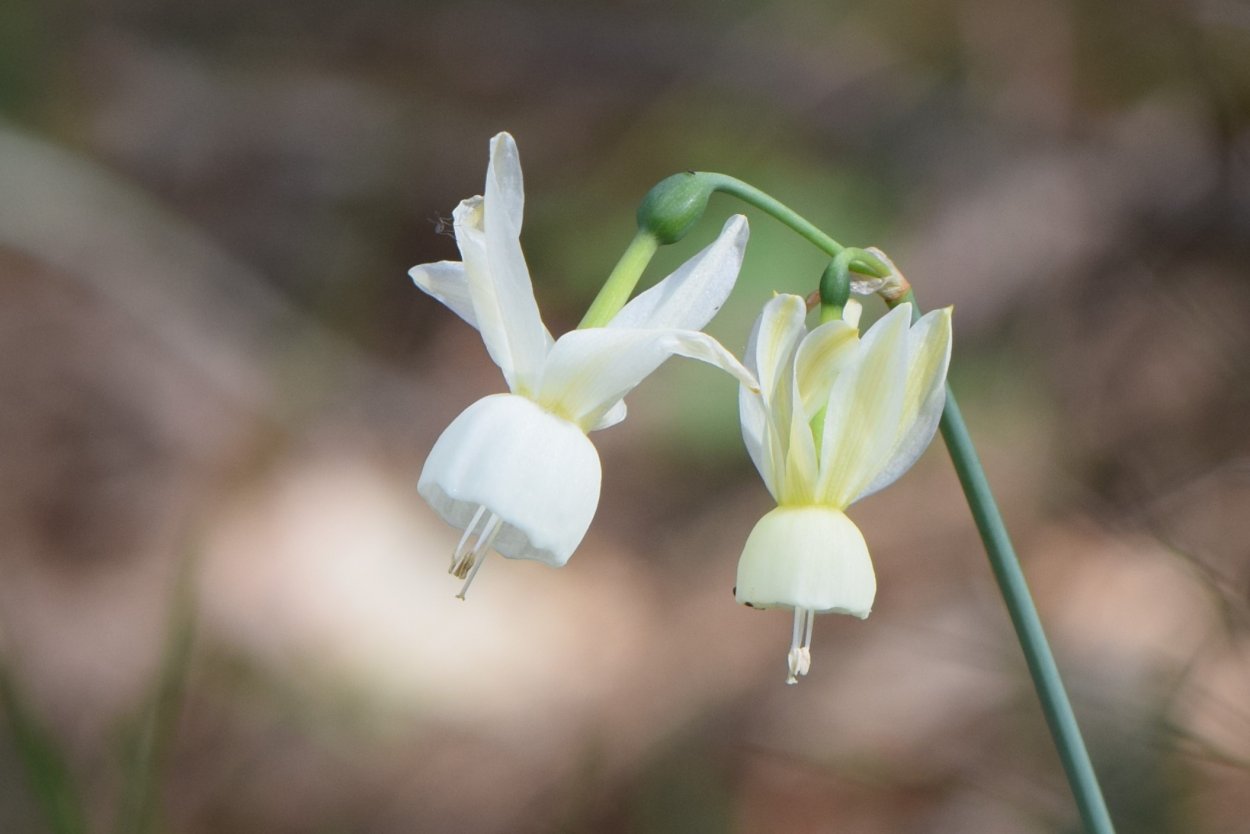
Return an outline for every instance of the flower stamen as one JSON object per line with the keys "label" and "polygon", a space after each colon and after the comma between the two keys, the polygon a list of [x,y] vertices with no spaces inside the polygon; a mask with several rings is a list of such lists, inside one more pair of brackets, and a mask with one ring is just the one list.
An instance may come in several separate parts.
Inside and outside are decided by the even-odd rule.
{"label": "flower stamen", "polygon": [[787,684],[796,684],[798,676],[807,675],[811,666],[810,646],[812,638],[816,611],[806,608],[795,608],[791,647],[787,657],[789,673],[786,680]]}
{"label": "flower stamen", "polygon": [[467,554],[452,572],[459,578],[465,578],[465,582],[460,592],[455,596],[464,601],[468,589],[482,565],[496,537],[502,529],[502,518],[497,514],[492,512],[485,523],[471,551]]}
{"label": "flower stamen", "polygon": [[456,571],[457,565],[465,554],[468,541],[485,510],[485,505],[479,505],[469,524],[465,527],[464,532],[458,543],[453,553],[449,570],[450,573],[463,577],[463,573],[457,574]]}

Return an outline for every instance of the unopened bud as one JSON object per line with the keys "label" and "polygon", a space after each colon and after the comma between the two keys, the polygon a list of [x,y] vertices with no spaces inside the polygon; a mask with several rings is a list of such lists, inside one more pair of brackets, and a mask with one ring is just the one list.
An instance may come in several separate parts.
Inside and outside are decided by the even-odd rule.
{"label": "unopened bud", "polygon": [[701,217],[706,208],[713,189],[704,176],[694,172],[683,172],[666,178],[653,187],[644,198],[637,212],[637,221],[640,229],[651,234],[663,246],[679,241]]}

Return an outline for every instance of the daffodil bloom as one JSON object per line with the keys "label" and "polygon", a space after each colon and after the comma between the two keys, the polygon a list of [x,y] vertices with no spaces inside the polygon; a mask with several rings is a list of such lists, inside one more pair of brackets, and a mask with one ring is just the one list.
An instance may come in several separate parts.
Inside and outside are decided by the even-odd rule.
{"label": "daffodil bloom", "polygon": [[859,304],[851,302],[843,319],[831,321],[807,331],[803,298],[779,294],[766,305],[754,328],[744,359],[759,381],[758,392],[743,386],[739,399],[743,436],[753,461],[778,506],[755,526],[745,545],[737,572],[736,599],[756,608],[790,607],[795,613],[787,683],[793,683],[810,668],[810,646],[815,613],[838,612],[864,618],[870,613],[877,583],[863,536],[844,511],[854,502],[888,485],[909,469],[931,441],[943,409],[951,340],[950,308],[929,313],[912,325],[910,304],[901,304],[878,321],[861,339],[857,328]]}
{"label": "daffodil bloom", "polygon": [[566,563],[586,533],[599,501],[601,462],[586,432],[612,425],[625,418],[624,396],[673,354],[695,358],[724,369],[749,388],[756,386],[752,374],[715,340],[698,330],[715,315],[736,281],[748,235],[747,220],[739,215],[728,220],[717,240],[661,282],[630,301],[604,327],[575,330],[554,340],[542,322],[519,240],[523,211],[523,179],[516,145],[511,136],[503,132],[492,139],[484,194],[461,202],[453,214],[456,239],[463,261],[418,265],[409,272],[415,283],[480,331],[489,355],[502,371],[510,393],[489,396],[471,405],[452,422],[432,448],[419,480],[418,491],[444,520],[465,532],[453,554],[450,572],[465,580],[462,598],[488,552],[560,566]]}

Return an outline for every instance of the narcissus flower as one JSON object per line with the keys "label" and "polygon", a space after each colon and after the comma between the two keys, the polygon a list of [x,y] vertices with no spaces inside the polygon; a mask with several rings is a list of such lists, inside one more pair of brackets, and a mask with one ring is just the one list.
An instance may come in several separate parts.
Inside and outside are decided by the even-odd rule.
{"label": "narcissus flower", "polygon": [[726,223],[718,239],[668,277],[625,305],[605,327],[576,330],[554,340],[542,322],[519,241],[523,211],[523,181],[516,144],[503,132],[492,139],[484,195],[462,201],[454,213],[454,230],[463,261],[418,265],[409,272],[415,283],[479,330],[491,358],[500,367],[511,393],[488,396],[468,407],[439,437],[426,462],[417,486],[420,493],[446,522],[465,531],[452,557],[451,573],[465,580],[462,597],[488,552],[560,566],[567,562],[587,531],[599,500],[601,462],[586,432],[612,425],[625,418],[624,396],[673,354],[702,360],[732,373],[748,389],[756,387],[753,375],[714,339],[699,331],[717,312],[735,283],[749,232],[745,218],[736,215]]}
{"label": "narcissus flower", "polygon": [[877,583],[863,536],[844,511],[854,502],[888,485],[909,469],[931,441],[943,408],[951,341],[950,308],[929,313],[912,325],[910,304],[901,304],[878,321],[861,339],[857,329],[859,304],[848,304],[847,316],[806,331],[804,299],[793,295],[777,295],[766,305],[753,331],[744,359],[760,383],[758,392],[743,386],[739,400],[743,434],[749,453],[778,506],[754,526],[739,562],[735,594],[738,601],[756,608],[785,607],[794,609],[794,631],[788,659],[788,684],[808,672],[814,615],[833,611],[863,618],[870,614]]}

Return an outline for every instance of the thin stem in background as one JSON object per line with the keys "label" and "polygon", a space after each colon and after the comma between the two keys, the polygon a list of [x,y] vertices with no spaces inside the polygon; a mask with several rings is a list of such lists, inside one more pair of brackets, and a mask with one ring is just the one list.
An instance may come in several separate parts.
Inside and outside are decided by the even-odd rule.
{"label": "thin stem in background", "polygon": [[[1045,717],[1087,831],[1091,834],[1114,834],[1114,829],[1099,783],[1020,564],[953,392],[948,384],[945,407],[939,427],[987,554],[1020,644]],[[911,302],[913,321],[922,315],[913,293],[909,291],[898,303]]]}
{"label": "thin stem in background", "polygon": [[0,701],[16,751],[23,767],[33,794],[42,812],[48,828],[54,834],[85,834],[88,830],[80,793],[58,742],[29,710],[17,689],[6,665],[0,663]]}
{"label": "thin stem in background", "polygon": [[186,553],[178,565],[169,618],[168,637],[157,679],[150,696],[129,732],[124,751],[124,784],[115,829],[120,834],[149,834],[159,829],[162,773],[181,711],[195,628],[194,574],[197,561],[193,553]]}
{"label": "thin stem in background", "polygon": [[939,428],[964,492],[1022,649],[1048,725],[1086,828],[1092,834],[1114,834],[1114,828],[1078,725],[1022,570],[954,395],[948,385],[946,404]]}

